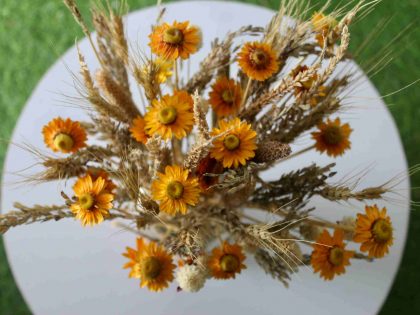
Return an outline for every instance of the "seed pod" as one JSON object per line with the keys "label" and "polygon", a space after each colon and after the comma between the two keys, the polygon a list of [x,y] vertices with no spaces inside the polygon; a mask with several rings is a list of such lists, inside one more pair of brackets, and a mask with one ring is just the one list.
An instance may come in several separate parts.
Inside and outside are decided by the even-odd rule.
{"label": "seed pod", "polygon": [[261,143],[255,153],[254,162],[259,163],[270,163],[286,157],[290,155],[291,149],[289,145],[276,141],[267,141],[262,143]]}

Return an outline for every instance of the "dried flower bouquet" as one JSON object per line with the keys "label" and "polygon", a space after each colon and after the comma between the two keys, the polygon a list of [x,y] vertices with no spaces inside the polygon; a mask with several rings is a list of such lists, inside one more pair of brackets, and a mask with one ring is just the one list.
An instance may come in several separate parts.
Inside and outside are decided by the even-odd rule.
{"label": "dried flower bouquet", "polygon": [[[163,23],[163,9],[149,35],[149,48],[133,49],[125,36],[122,16],[127,9],[123,1],[119,10],[100,5],[92,7],[92,21],[97,37],[92,37],[74,0],[63,0],[89,40],[100,66],[93,76],[79,49],[80,75],[75,75],[76,88],[84,101],[82,107],[89,112],[90,121],[79,122],[57,116],[42,128],[45,145],[62,157],[48,156],[29,146],[45,167],[45,171],[30,178],[35,182],[75,180],[72,192],[62,192],[63,205],[29,207],[16,203],[16,210],[0,216],[0,232],[4,233],[14,226],[75,217],[83,226],[99,224],[105,220],[118,219],[118,225],[138,235],[135,248],[127,247],[125,254],[130,277],[139,279],[141,286],[153,291],[162,291],[176,278],[179,290],[195,293],[204,286],[206,279],[233,279],[246,268],[246,260],[253,256],[263,270],[287,286],[291,275],[307,264],[326,281],[342,274],[353,259],[371,260],[385,256],[393,242],[393,226],[386,209],[372,203],[386,197],[401,180],[400,175],[381,185],[358,190],[350,183],[331,184],[330,178],[335,175],[334,164],[305,166],[292,172],[280,174],[276,181],[266,181],[260,176],[261,172],[311,149],[333,157],[343,156],[351,147],[352,127],[336,116],[344,110],[343,98],[357,79],[352,71],[335,72],[337,65],[352,58],[348,50],[350,37],[349,26],[359,14],[369,12],[378,1],[361,1],[353,6],[331,11],[328,6],[307,18],[308,7],[297,0],[284,1],[266,27],[246,26],[227,34],[223,40],[214,40],[211,50],[191,78],[182,75],[192,55],[200,49],[202,38],[201,30],[187,21]],[[338,223],[315,217],[316,209],[306,206],[314,195],[336,202],[362,201],[368,204],[355,218],[344,216]],[[306,149],[293,153],[290,144],[309,133],[314,143]],[[128,77],[133,76],[144,100],[134,100],[130,88]],[[246,209],[259,210],[273,219],[265,222]],[[360,252],[349,250],[346,242],[360,243]],[[89,145],[88,139],[101,139],[100,145]],[[243,36],[253,36],[255,41],[243,42]]]}

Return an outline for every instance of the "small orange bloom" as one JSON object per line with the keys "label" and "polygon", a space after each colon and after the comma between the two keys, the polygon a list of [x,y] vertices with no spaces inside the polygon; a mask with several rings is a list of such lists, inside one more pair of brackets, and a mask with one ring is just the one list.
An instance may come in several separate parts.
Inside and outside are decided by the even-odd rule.
{"label": "small orange bloom", "polygon": [[92,226],[101,223],[105,217],[109,215],[109,210],[113,207],[112,202],[114,197],[106,188],[106,182],[102,177],[98,177],[94,182],[89,174],[78,179],[73,188],[75,194],[77,198],[77,201],[71,205],[71,209],[74,214],[81,222],[83,226],[88,225]]}
{"label": "small orange bloom", "polygon": [[312,137],[316,142],[315,146],[316,150],[322,153],[326,151],[327,155],[335,157],[343,155],[345,151],[351,147],[351,143],[349,139],[350,135],[352,131],[348,123],[341,125],[340,119],[336,117],[335,121],[327,120],[327,121],[318,125],[319,131],[312,133]]}
{"label": "small orange bloom", "polygon": [[218,116],[227,116],[236,114],[238,110],[241,105],[242,99],[242,90],[239,84],[235,83],[235,81],[226,77],[221,77],[212,85],[212,89],[209,94],[209,102],[215,112]]}
{"label": "small orange bloom", "polygon": [[150,137],[156,134],[161,136],[165,140],[170,140],[174,135],[177,139],[181,139],[187,135],[192,129],[194,124],[193,103],[191,96],[186,91],[177,91],[172,95],[165,95],[159,100],[154,100],[151,107],[149,107],[144,119],[145,121],[145,128],[146,132]]}
{"label": "small orange bloom", "polygon": [[270,45],[264,43],[254,42],[247,42],[242,48],[238,55],[238,62],[240,67],[245,74],[251,79],[259,81],[263,81],[269,78],[279,70],[279,64],[275,52]]}
{"label": "small orange bloom", "polygon": [[140,116],[137,116],[133,121],[132,125],[130,129],[131,135],[137,142],[141,143],[146,144],[148,139],[145,129],[145,123],[144,119]]}
{"label": "small orange bloom", "polygon": [[380,212],[376,204],[374,206],[365,206],[366,214],[357,214],[356,228],[354,238],[354,242],[362,243],[360,249],[362,252],[369,252],[369,257],[382,258],[389,252],[389,248],[393,243],[393,229],[390,217],[387,215],[385,206]]}
{"label": "small orange bloom", "polygon": [[320,276],[326,280],[332,280],[335,275],[339,275],[345,273],[345,266],[350,265],[350,260],[353,256],[355,252],[345,250],[344,237],[344,232],[340,229],[336,229],[332,237],[327,230],[323,231],[316,241],[311,257],[311,263],[315,273],[320,272]]}
{"label": "small orange bloom", "polygon": [[164,247],[160,246],[154,242],[147,244],[144,243],[143,239],[139,238],[137,241],[137,249],[134,249],[127,247],[127,252],[122,255],[129,259],[129,262],[124,265],[124,269],[131,269],[129,277],[136,278],[140,278],[140,287],[146,287],[151,291],[158,292],[168,287],[170,282],[174,280],[173,272],[176,266],[173,262],[172,255],[166,251]]}
{"label": "small orange bloom", "polygon": [[176,58],[188,59],[190,55],[196,52],[201,47],[202,41],[202,37],[201,32],[198,27],[193,26],[192,27],[188,21],[179,23],[175,21],[172,25],[165,23],[154,28],[153,32],[149,35],[150,41],[149,45],[154,53],[165,59],[178,59]]}
{"label": "small orange bloom", "polygon": [[92,179],[93,182],[97,180],[100,177],[104,179],[105,181],[105,186],[104,190],[108,191],[108,192],[112,193],[115,188],[117,187],[114,183],[110,178],[108,173],[101,169],[95,168],[89,168],[87,171],[87,175],[89,175]]}
{"label": "small orange bloom", "polygon": [[146,245],[143,239],[141,238],[137,238],[136,243],[136,249],[130,248],[131,247],[126,247],[126,252],[122,254],[122,255],[130,260],[125,265],[124,263],[123,269],[130,269],[129,277],[132,278],[140,278],[140,274],[138,266],[138,262],[140,261],[141,255],[143,252]]}
{"label": "small orange bloom", "polygon": [[87,135],[84,129],[79,122],[70,120],[72,119],[67,118],[66,121],[59,117],[54,119],[44,126],[42,131],[44,138],[45,144],[55,152],[59,151],[63,153],[72,153],[77,152],[81,148],[86,146]]}
{"label": "small orange bloom", "polygon": [[175,165],[173,166],[166,166],[165,173],[158,173],[158,178],[152,184],[152,195],[154,200],[160,202],[160,210],[174,216],[178,213],[185,214],[187,211],[188,206],[193,206],[197,204],[199,200],[200,190],[197,178],[190,177],[189,171]]}
{"label": "small orange bloom", "polygon": [[175,90],[174,93],[174,97],[177,97],[178,99],[178,103],[188,104],[191,111],[193,111],[193,108],[194,102],[192,97],[187,91],[183,90]]}
{"label": "small orange bloom", "polygon": [[246,267],[243,263],[246,258],[242,251],[242,247],[236,244],[231,245],[225,241],[220,248],[213,249],[211,257],[209,258],[208,265],[213,277],[216,279],[226,279],[235,278],[235,275],[240,273],[242,269],[246,269]]}
{"label": "small orange bloom", "polygon": [[213,136],[224,135],[214,140],[213,147],[210,152],[211,156],[222,163],[224,167],[228,168],[232,167],[236,168],[240,165],[246,165],[247,161],[255,156],[255,151],[257,147],[256,142],[256,131],[252,130],[251,125],[237,118],[230,121],[223,120],[219,121],[219,128],[214,128],[211,134]]}

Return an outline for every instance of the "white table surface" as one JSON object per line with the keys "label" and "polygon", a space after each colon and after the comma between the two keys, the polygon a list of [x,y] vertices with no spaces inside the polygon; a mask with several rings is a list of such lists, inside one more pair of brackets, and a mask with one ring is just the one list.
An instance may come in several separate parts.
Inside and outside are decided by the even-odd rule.
{"label": "white table surface", "polygon": [[[409,180],[405,180],[398,186],[403,197],[397,205],[380,201],[379,206],[387,206],[395,229],[395,242],[388,256],[373,263],[354,260],[344,276],[340,276],[331,282],[325,282],[305,268],[293,277],[289,290],[272,279],[256,266],[251,258],[247,259],[248,268],[234,281],[209,281],[204,289],[197,294],[177,293],[175,283],[167,290],[159,294],[140,289],[137,280],[128,279],[127,271],[121,268],[125,261],[121,254],[127,246],[135,246],[135,235],[117,230],[108,223],[92,228],[82,228],[79,222],[72,220],[35,224],[10,230],[4,238],[10,265],[19,288],[33,313],[40,315],[126,314],[181,315],[234,314],[244,315],[251,314],[267,315],[276,314],[374,314],[379,310],[387,295],[399,266],[405,242],[409,218],[408,194]],[[337,169],[342,176],[372,166],[364,182],[367,186],[380,184],[397,174],[407,172],[406,160],[394,121],[372,85],[366,78],[352,94],[353,110],[340,116],[353,127],[352,150],[337,160]],[[41,133],[41,127],[52,118],[59,115],[76,119],[86,117],[82,111],[65,105],[64,98],[57,90],[66,95],[76,95],[72,86],[72,79],[65,65],[74,72],[79,72],[76,50],[74,46],[46,73],[33,93],[20,117],[12,138],[15,143],[30,142],[38,148],[44,148]],[[189,20],[203,28],[204,46],[192,59],[193,71],[209,50],[211,40],[245,24],[265,25],[274,13],[269,9],[239,3],[199,1],[167,4],[166,20]],[[7,154],[3,181],[1,211],[10,210],[14,201],[30,204],[60,203],[59,191],[63,189],[71,194],[71,185],[51,183],[33,187],[26,185],[16,186],[11,184],[18,179],[13,172],[33,164],[34,159],[26,152],[11,144]],[[147,49],[147,35],[157,13],[156,7],[130,13],[127,19],[128,37]],[[337,219],[363,211],[363,204],[341,205],[316,198],[313,202],[319,209],[314,213]],[[314,160],[322,166],[332,161],[327,156],[309,152],[270,171],[267,176],[275,179],[285,171],[309,165]],[[98,66],[85,39],[79,44],[92,70]],[[310,139],[300,141],[293,149],[308,145]],[[37,172],[43,168],[36,166],[30,171]]]}

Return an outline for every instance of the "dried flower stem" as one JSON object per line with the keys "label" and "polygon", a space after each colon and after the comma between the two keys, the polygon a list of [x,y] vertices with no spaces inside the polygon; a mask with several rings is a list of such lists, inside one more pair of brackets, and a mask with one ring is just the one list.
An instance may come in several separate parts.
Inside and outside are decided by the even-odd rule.
{"label": "dried flower stem", "polygon": [[51,220],[57,221],[61,219],[73,216],[73,213],[69,210],[67,205],[57,206],[53,205],[49,206],[34,205],[33,207],[28,207],[23,205],[19,203],[15,203],[14,206],[17,210],[8,212],[8,213],[0,215],[0,234],[6,233],[11,227],[15,227],[19,225],[29,224],[36,222],[45,222]]}
{"label": "dried flower stem", "polygon": [[100,57],[95,45],[94,44],[90,33],[81,13],[77,6],[76,2],[73,0],[63,0],[65,4],[68,8],[72,14],[74,18],[81,28],[83,32],[87,37],[97,59],[102,66],[104,66],[104,64],[101,58]]}
{"label": "dried flower stem", "polygon": [[243,94],[242,101],[240,108],[242,108],[243,107],[247,100],[248,94],[251,86],[252,80],[252,79],[248,77],[248,78],[245,90]]}

